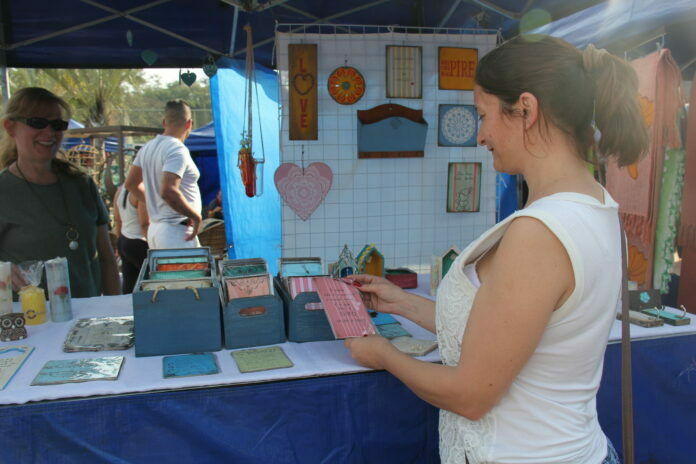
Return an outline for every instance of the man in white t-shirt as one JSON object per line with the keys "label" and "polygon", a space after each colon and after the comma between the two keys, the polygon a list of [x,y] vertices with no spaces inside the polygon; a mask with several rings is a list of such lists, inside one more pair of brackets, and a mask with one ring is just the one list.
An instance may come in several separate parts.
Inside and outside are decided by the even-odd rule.
{"label": "man in white t-shirt", "polygon": [[182,100],[175,100],[167,103],[163,122],[164,132],[143,146],[138,153],[125,182],[125,188],[137,198],[145,201],[150,221],[147,240],[150,248],[184,248],[200,246],[197,236],[201,221],[202,202],[199,188],[197,183],[200,173],[183,142],[189,135],[192,127],[191,110],[188,104]]}

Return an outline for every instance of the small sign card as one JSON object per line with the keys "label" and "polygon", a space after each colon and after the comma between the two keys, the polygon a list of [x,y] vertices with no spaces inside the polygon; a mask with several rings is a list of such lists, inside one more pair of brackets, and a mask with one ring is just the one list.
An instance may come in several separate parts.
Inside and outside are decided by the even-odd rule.
{"label": "small sign card", "polygon": [[398,337],[407,336],[412,335],[407,331],[398,323],[393,324],[388,324],[378,325],[377,329],[380,335],[386,338],[391,339]]}
{"label": "small sign card", "polygon": [[0,390],[4,389],[32,352],[34,347],[14,345],[16,346],[7,346],[0,348]]}
{"label": "small sign card", "polygon": [[188,354],[168,356],[163,357],[163,378],[172,378],[215,374],[220,373],[216,357],[213,353],[195,353],[193,354]]}
{"label": "small sign card", "polygon": [[114,350],[124,350],[129,348],[133,345],[134,339],[134,322],[132,316],[124,316],[122,317],[113,317],[91,318],[79,319],[69,331],[64,342],[63,351],[68,352]]}
{"label": "small sign card", "polygon": [[292,362],[286,355],[281,347],[277,346],[233,351],[231,354],[236,363],[240,373],[246,373],[262,371],[283,368],[288,368],[293,366]]}
{"label": "small sign card", "polygon": [[378,326],[388,324],[398,324],[398,321],[394,317],[389,314],[383,313],[379,313],[372,310],[368,310],[369,314],[372,318],[374,325]]}
{"label": "small sign card", "polygon": [[424,356],[434,350],[437,346],[437,342],[434,340],[417,339],[410,336],[403,336],[401,337],[397,337],[390,340],[393,345],[400,351],[412,356]]}
{"label": "small sign card", "polygon": [[124,360],[124,356],[112,356],[108,357],[81,359],[55,360],[47,362],[31,383],[32,386],[37,385],[48,385],[80,382],[100,380],[117,380]]}

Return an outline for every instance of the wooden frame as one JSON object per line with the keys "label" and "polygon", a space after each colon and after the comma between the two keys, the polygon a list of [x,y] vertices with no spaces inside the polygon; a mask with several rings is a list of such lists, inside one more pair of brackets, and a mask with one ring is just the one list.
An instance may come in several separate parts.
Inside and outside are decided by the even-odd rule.
{"label": "wooden frame", "polygon": [[288,44],[289,73],[289,140],[318,140],[318,102],[317,81],[318,77],[317,66],[317,44]]}
{"label": "wooden frame", "polygon": [[386,98],[405,98],[418,99],[422,98],[422,47],[418,46],[406,46],[388,45],[386,48]]}
{"label": "wooden frame", "polygon": [[478,60],[478,48],[439,47],[438,52],[438,65],[439,77],[438,81],[440,90],[473,90],[475,72]]}
{"label": "wooden frame", "polygon": [[447,211],[448,212],[478,212],[480,209],[480,195],[481,169],[482,163],[478,162],[465,162],[461,163],[448,163]]}

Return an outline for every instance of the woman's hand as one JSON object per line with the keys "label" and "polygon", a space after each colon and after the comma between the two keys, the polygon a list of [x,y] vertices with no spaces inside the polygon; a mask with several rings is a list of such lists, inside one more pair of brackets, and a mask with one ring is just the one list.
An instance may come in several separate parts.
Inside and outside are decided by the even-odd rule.
{"label": "woman's hand", "polygon": [[358,338],[349,338],[344,341],[344,345],[350,350],[352,358],[358,362],[362,366],[374,369],[381,370],[385,369],[382,360],[386,350],[397,350],[386,338],[378,335],[368,335],[370,336]]}
{"label": "woman's hand", "polygon": [[384,278],[365,274],[346,276],[351,279],[360,284],[358,288],[364,303],[367,308],[383,313],[401,314],[401,311],[406,304],[409,294],[399,287]]}

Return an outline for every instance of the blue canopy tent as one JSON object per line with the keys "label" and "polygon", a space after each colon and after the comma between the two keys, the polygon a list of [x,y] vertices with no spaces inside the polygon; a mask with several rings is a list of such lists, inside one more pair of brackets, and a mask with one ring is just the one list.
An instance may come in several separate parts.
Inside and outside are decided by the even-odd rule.
{"label": "blue canopy tent", "polygon": [[433,1],[413,0],[345,0],[341,2],[318,0],[202,0],[195,2],[187,0],[82,0],[4,0],[0,12],[0,20],[4,33],[0,35],[3,64],[11,67],[122,68],[151,66],[177,68],[198,67],[220,57],[240,58],[245,55],[245,33],[241,26],[250,23],[254,32],[256,62],[272,68],[275,23],[306,25],[319,23],[413,26],[431,28],[453,27],[460,28],[482,27],[501,30],[505,37],[517,35],[519,20],[532,10],[546,10],[554,18],[560,18],[595,4],[600,0],[526,0],[476,0],[472,1],[452,0]]}
{"label": "blue canopy tent", "polygon": [[[92,142],[87,138],[68,137],[63,140],[61,147],[64,150],[68,150],[77,145],[86,144],[88,145]],[[115,137],[108,137],[104,142],[104,150],[109,153],[114,153],[118,152],[118,143]],[[70,118],[69,122],[68,129],[82,129],[86,127],[83,124]]]}
{"label": "blue canopy tent", "polygon": [[696,3],[692,0],[632,0],[630,1],[613,1],[596,5],[538,28],[532,31],[561,38],[580,48],[584,48],[591,43],[600,48],[607,48],[610,52],[630,58],[643,55],[655,50],[656,45],[668,48],[681,69],[684,80],[691,80],[696,70]]}

